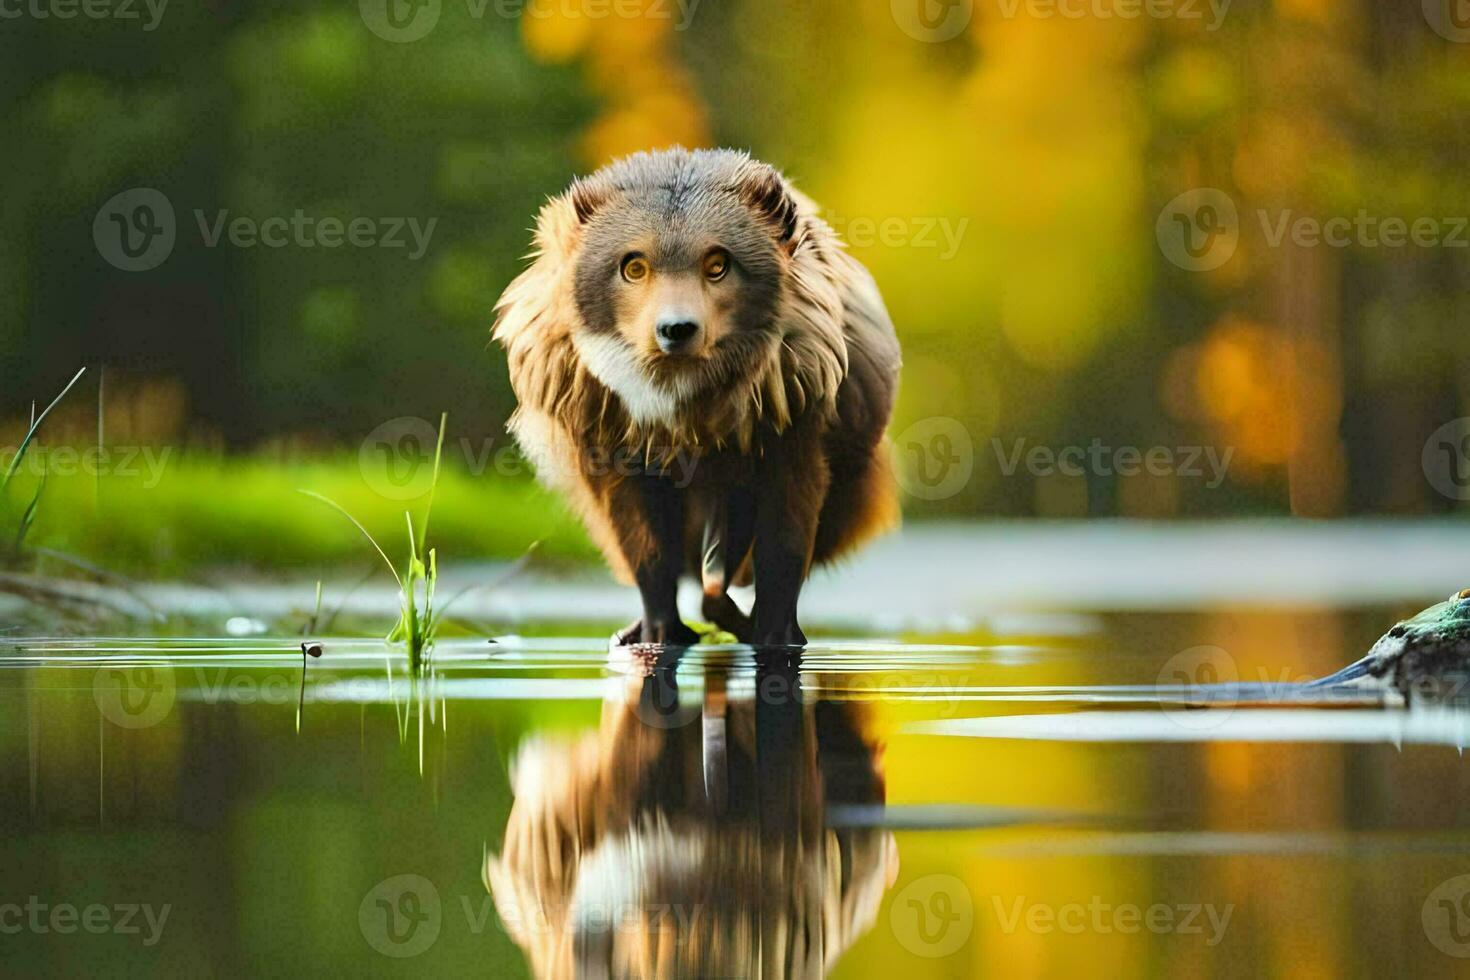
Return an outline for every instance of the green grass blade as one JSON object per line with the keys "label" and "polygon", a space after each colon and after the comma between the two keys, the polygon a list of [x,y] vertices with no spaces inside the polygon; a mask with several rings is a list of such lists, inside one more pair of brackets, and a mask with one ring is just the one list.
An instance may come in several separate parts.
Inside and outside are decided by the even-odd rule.
{"label": "green grass blade", "polygon": [[319,632],[323,595],[323,582],[319,578],[316,583],[314,609],[309,619],[303,625],[301,632],[303,636],[310,636]]}
{"label": "green grass blade", "polygon": [[[416,549],[418,553],[424,553],[430,517],[440,473],[443,447],[447,425],[447,412],[441,414],[441,418],[432,473],[431,484],[417,543]],[[410,538],[413,538],[412,526],[410,521]]]}
{"label": "green grass blade", "polygon": [[48,471],[43,470],[41,478],[33,496],[21,517],[14,542],[13,552],[18,555],[22,551],[25,539],[35,519],[39,504],[46,485]]}
{"label": "green grass blade", "polygon": [[465,586],[445,603],[440,612],[441,619],[446,615],[451,607],[468,594],[497,587],[516,577],[528,566],[540,544],[539,540],[533,543],[506,569],[487,582]]}
{"label": "green grass blade", "polygon": [[19,467],[34,436],[48,415],[66,396],[86,372],[86,368],[82,367],[65,387],[39,416],[34,417],[30,427],[11,461],[3,478],[0,478],[0,492],[5,489]]}
{"label": "green grass blade", "polygon": [[428,564],[425,576],[425,598],[423,615],[424,629],[427,643],[432,643],[438,628],[438,619],[434,610],[434,598],[437,579],[437,568],[436,549],[430,549],[428,553]]}
{"label": "green grass blade", "polygon": [[378,553],[401,589],[403,588],[403,581],[393,564],[379,544],[361,523],[346,510],[334,501],[322,495],[302,488],[298,492],[328,505],[345,517],[354,525]]}

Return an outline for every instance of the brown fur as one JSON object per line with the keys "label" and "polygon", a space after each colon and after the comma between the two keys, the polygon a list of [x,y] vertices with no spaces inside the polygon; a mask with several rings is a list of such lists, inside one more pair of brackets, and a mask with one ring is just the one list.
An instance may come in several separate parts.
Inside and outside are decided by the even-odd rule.
{"label": "brown fur", "polygon": [[[898,509],[883,436],[896,391],[900,355],[893,328],[871,276],[848,252],[814,207],[770,167],[728,150],[641,154],[580,181],[542,208],[531,266],[508,287],[498,303],[494,337],[506,348],[511,380],[520,404],[509,426],[544,480],[566,493],[618,577],[643,588],[647,625],[651,593],[667,594],[669,575],[706,573],[707,613],[744,627],[722,590],[733,582],[757,580],[757,639],[801,638],[795,623],[795,593],[812,562],[828,562],[897,522]],[[625,321],[615,341],[589,327],[577,302],[578,265],[589,229],[607,209],[641,194],[664,194],[671,200],[669,226],[686,218],[677,201],[718,214],[740,209],[768,235],[776,298],[771,314],[753,328],[712,330],[698,358],[667,358],[641,347]],[[675,407],[663,413],[640,412],[594,373],[586,352],[592,343],[617,344],[640,384]],[[674,492],[640,477],[675,462],[695,463],[690,483]],[[639,479],[609,460],[636,461]],[[762,566],[771,598],[762,604]],[[646,630],[632,639],[665,639]]]}

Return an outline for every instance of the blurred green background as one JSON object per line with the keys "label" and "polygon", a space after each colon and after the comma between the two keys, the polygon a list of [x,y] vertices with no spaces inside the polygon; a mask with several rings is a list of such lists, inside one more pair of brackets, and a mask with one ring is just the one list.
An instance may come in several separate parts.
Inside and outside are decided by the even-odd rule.
{"label": "blurred green background", "polygon": [[[297,563],[359,548],[351,533],[292,492],[302,485],[334,494],[376,529],[401,526],[403,500],[377,493],[359,466],[364,437],[392,418],[450,416],[449,470],[439,507],[458,557],[515,554],[539,536],[554,554],[587,555],[581,535],[527,478],[470,466],[485,447],[501,448],[512,402],[501,352],[487,342],[494,298],[522,265],[536,208],[574,176],[631,151],[673,144],[742,146],[780,167],[821,204],[880,282],[906,351],[897,434],[924,418],[954,419],[972,441],[974,475],[944,500],[905,499],[912,516],[1151,518],[1445,512],[1461,504],[1425,477],[1424,450],[1432,432],[1470,412],[1469,233],[1470,33],[1436,21],[1417,0],[1249,0],[1175,5],[1177,16],[1065,16],[1023,0],[933,3],[630,0],[612,5],[404,0],[216,0],[136,9],[139,19],[39,16],[35,4],[0,22],[0,140],[7,163],[0,222],[0,446],[16,446],[34,399],[46,404],[81,365],[90,372],[44,428],[42,449],[95,444],[98,375],[106,375],[104,444],[170,450],[162,475],[70,479],[54,466],[31,541],[165,574],[210,561]],[[1223,482],[1191,473],[1003,472],[1016,447],[1112,447],[1206,447],[1232,455]],[[175,210],[177,240],[164,262],[141,272],[117,268],[98,250],[93,223],[112,198],[137,187],[159,190]],[[404,224],[405,247],[207,242],[219,220],[296,216]],[[1186,268],[1168,244],[1171,202],[1202,187],[1222,191],[1239,215],[1205,269]],[[1389,247],[1358,234],[1343,247],[1271,237],[1282,221],[1360,216],[1437,223],[1439,244]],[[29,466],[10,488],[12,512],[30,500],[42,474]],[[417,257],[410,222],[431,232]]]}

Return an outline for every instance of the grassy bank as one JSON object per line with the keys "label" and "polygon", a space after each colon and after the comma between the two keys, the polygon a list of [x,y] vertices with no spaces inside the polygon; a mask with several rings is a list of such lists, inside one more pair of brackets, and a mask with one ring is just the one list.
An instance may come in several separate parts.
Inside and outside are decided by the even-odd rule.
{"label": "grassy bank", "polygon": [[[317,569],[336,563],[365,566],[371,557],[360,535],[338,513],[297,491],[310,490],[336,500],[381,540],[398,541],[404,534],[404,510],[421,511],[424,499],[394,499],[375,490],[364,478],[355,457],[300,463],[252,458],[173,460],[152,469],[140,460],[133,475],[93,476],[50,469],[27,547],[60,550],[122,573],[150,577],[183,577],[210,566],[241,565],[262,569]],[[445,561],[516,558],[538,540],[540,554],[550,559],[579,561],[595,557],[585,536],[560,503],[528,479],[489,475],[474,477],[459,469],[445,469],[434,500],[433,541]],[[8,533],[35,487],[35,475],[12,489],[8,518],[0,521],[0,532]]]}

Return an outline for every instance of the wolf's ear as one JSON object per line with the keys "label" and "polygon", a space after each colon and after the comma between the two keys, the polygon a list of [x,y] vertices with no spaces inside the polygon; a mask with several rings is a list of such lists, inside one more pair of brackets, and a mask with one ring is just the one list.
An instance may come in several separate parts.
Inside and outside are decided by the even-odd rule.
{"label": "wolf's ear", "polygon": [[579,222],[584,224],[606,203],[610,196],[607,186],[594,178],[577,178],[568,193]]}
{"label": "wolf's ear", "polygon": [[783,177],[772,167],[763,163],[752,162],[743,167],[737,178],[736,190],[747,205],[776,227],[779,241],[785,243],[792,241],[796,231],[798,207]]}

